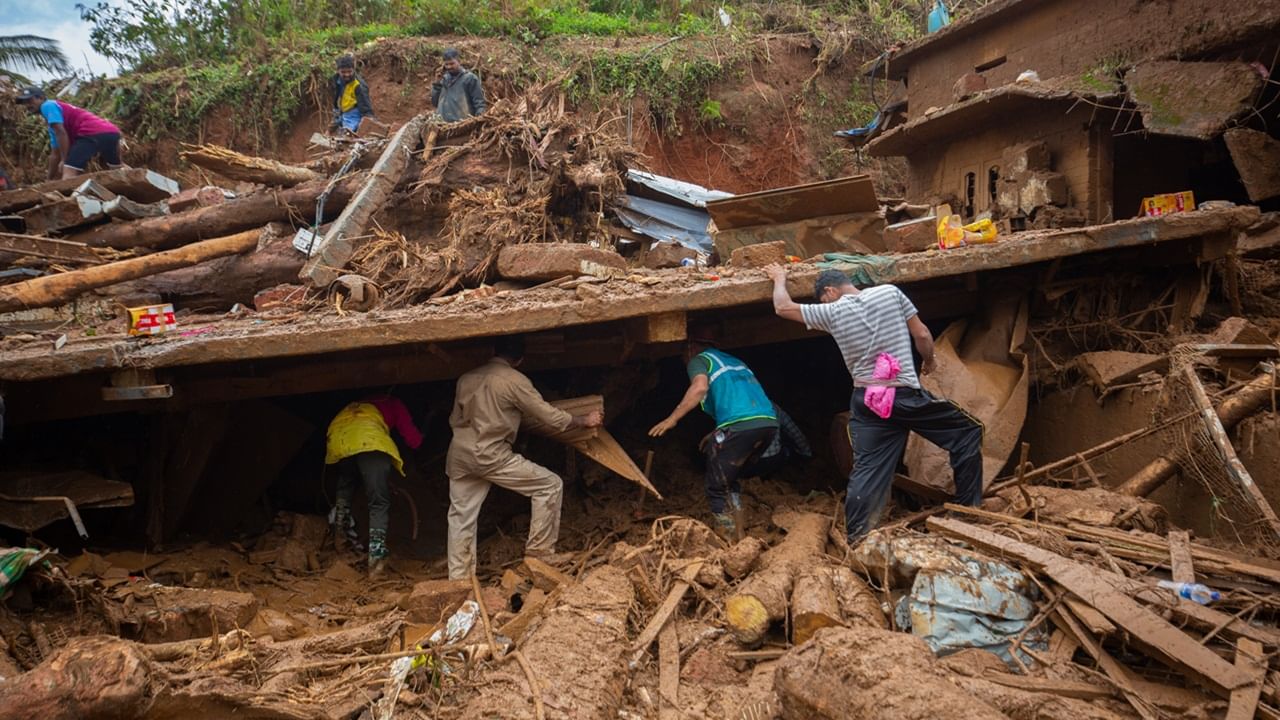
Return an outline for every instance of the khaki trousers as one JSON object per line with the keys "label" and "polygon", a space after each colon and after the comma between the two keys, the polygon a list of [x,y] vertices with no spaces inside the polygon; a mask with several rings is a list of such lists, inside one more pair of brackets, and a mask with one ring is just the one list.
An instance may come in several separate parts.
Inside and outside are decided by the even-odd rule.
{"label": "khaki trousers", "polygon": [[448,559],[450,579],[466,579],[474,569],[476,560],[476,528],[481,507],[492,484],[523,494],[531,499],[531,522],[525,551],[533,556],[552,553],[559,534],[563,484],[561,478],[553,472],[514,453],[508,458],[486,468],[478,468],[461,452],[450,452],[446,468],[450,481],[450,509],[448,515]]}

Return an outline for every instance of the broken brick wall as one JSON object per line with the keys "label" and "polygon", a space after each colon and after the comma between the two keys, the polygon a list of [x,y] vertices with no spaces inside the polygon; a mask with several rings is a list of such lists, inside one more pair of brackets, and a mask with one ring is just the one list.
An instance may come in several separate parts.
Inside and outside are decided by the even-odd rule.
{"label": "broken brick wall", "polygon": [[[926,203],[951,196],[955,198],[953,209],[968,217],[993,208],[992,179],[998,184],[1010,171],[1006,154],[1010,147],[1042,141],[1049,150],[1051,170],[1066,177],[1066,204],[1079,208],[1090,222],[1101,222],[1111,210],[1111,186],[1110,139],[1108,135],[1084,128],[1090,116],[1088,108],[1080,108],[1067,115],[1060,103],[1045,102],[1022,113],[1015,124],[1006,117],[994,116],[958,137],[948,138],[947,143],[927,146],[908,156],[909,166],[907,199],[912,202]],[[972,212],[965,212],[969,203],[970,175],[972,179]]]}
{"label": "broken brick wall", "polygon": [[1265,36],[1280,26],[1280,4],[1267,0],[1246,0],[1224,4],[1218,0],[1171,0],[1163,3],[1146,0],[1060,0],[1053,2],[1023,2],[994,21],[979,24],[952,40],[940,40],[905,58],[908,63],[910,118],[918,117],[929,108],[950,105],[955,81],[967,72],[978,72],[990,88],[1013,82],[1022,71],[1035,70],[1043,80],[1066,76],[1083,79],[1109,67],[1151,57],[1188,59]]}

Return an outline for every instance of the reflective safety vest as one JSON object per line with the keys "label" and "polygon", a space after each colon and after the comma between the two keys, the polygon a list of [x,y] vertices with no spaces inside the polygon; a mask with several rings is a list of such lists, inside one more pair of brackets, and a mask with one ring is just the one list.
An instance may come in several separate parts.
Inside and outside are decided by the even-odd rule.
{"label": "reflective safety vest", "polygon": [[702,409],[712,416],[718,428],[749,420],[777,420],[772,403],[750,369],[737,358],[718,350],[710,349],[700,353],[697,357],[705,360],[708,365],[709,390],[701,405]]}

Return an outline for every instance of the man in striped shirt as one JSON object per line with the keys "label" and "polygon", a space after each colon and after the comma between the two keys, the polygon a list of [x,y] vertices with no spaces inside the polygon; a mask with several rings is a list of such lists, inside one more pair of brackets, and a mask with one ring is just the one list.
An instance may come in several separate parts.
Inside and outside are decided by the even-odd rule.
{"label": "man in striped shirt", "polygon": [[[773,304],[779,316],[831,334],[841,352],[854,384],[849,431],[855,458],[846,496],[846,531],[850,544],[856,544],[875,526],[887,499],[895,473],[911,430],[949,452],[956,485],[956,502],[974,507],[982,501],[982,455],[983,425],[952,402],[935,397],[921,387],[912,358],[912,343],[922,358],[920,371],[927,374],[935,368],[933,337],[909,299],[894,285],[881,285],[859,291],[844,273],[832,269],[821,272],[815,283],[816,304],[797,304],[786,290],[786,270],[777,264],[765,268],[773,283]],[[869,387],[893,387],[892,405],[887,418],[872,409],[865,400]],[[891,356],[900,368],[894,377],[877,377],[877,359],[883,354]]]}

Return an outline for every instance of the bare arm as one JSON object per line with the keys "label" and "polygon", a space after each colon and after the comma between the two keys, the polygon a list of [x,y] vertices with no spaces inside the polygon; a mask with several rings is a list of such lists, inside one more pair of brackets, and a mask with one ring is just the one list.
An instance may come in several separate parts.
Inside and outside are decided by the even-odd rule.
{"label": "bare arm", "polygon": [[57,151],[59,158],[59,163],[65,163],[69,152],[70,144],[69,137],[66,132],[65,127],[62,123],[54,123],[51,127],[57,139]]}
{"label": "bare arm", "polygon": [[709,389],[709,377],[705,374],[699,374],[693,378],[688,389],[680,402],[668,417],[649,430],[649,436],[660,437],[671,429],[686,415],[698,406],[706,396]]}
{"label": "bare arm", "polygon": [[915,347],[922,357],[922,365],[920,369],[922,374],[927,374],[933,371],[935,367],[935,349],[932,334],[920,319],[918,315],[914,315],[906,321]]}
{"label": "bare arm", "polygon": [[785,319],[797,322],[803,322],[800,305],[794,302],[786,288],[786,271],[781,265],[771,264],[764,269],[773,282],[772,299],[776,314]]}

